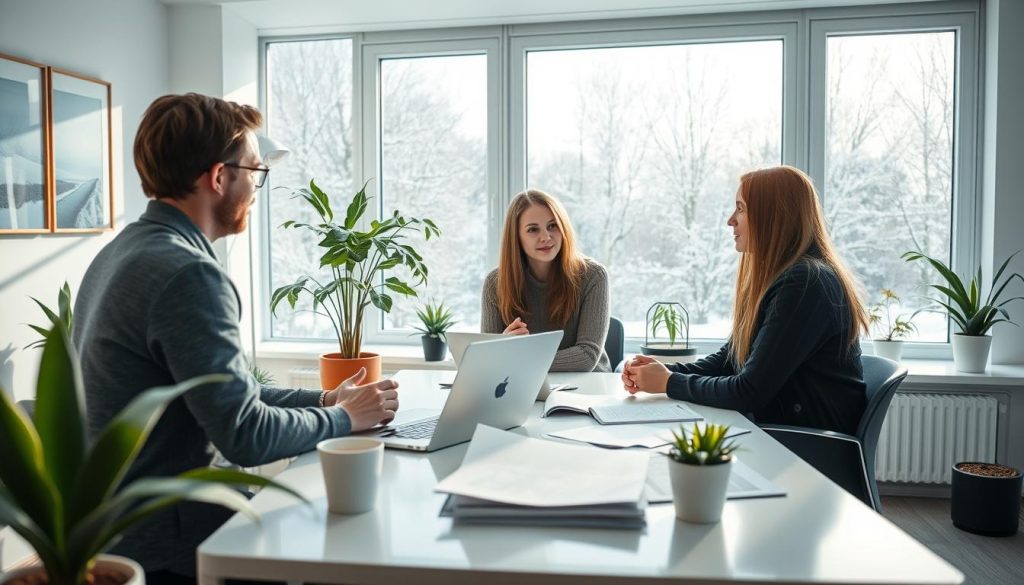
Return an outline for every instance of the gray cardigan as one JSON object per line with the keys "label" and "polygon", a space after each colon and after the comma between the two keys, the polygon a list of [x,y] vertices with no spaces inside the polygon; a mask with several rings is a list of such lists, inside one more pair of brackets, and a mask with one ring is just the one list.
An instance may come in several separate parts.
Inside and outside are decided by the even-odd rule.
{"label": "gray cardigan", "polygon": [[[216,450],[236,465],[253,466],[310,451],[320,440],[350,433],[350,418],[342,408],[318,408],[319,391],[260,388],[249,374],[239,335],[240,299],[232,282],[216,260],[210,241],[184,213],[165,203],[151,201],[140,220],[127,226],[99,253],[86,272],[75,305],[74,341],[81,359],[90,434],[94,435],[144,389],[174,384],[207,373],[229,373],[230,382],[197,387],[169,405],[124,481],[146,476],[168,476],[211,464]],[[186,503],[161,512],[128,531],[113,551],[138,560],[147,571],[168,570],[188,575],[195,574],[195,547],[232,514],[213,505]]]}
{"label": "gray cardigan", "polygon": [[[604,346],[609,324],[610,305],[607,271],[602,265],[588,258],[580,290],[580,296],[576,311],[562,330],[564,334],[550,371],[587,372],[591,371],[606,372],[612,371]],[[548,321],[546,284],[538,281],[527,271],[527,314],[519,316],[526,322],[531,333],[538,333],[561,329]],[[498,269],[489,273],[484,282],[481,301],[481,331],[485,333],[502,333],[508,324],[504,322],[498,308],[497,287]]]}

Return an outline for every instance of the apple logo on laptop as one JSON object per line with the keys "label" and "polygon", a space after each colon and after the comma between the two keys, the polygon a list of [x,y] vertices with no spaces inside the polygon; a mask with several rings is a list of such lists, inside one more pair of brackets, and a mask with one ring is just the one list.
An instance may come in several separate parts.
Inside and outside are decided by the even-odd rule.
{"label": "apple logo on laptop", "polygon": [[499,398],[506,394],[506,390],[508,383],[508,377],[505,377],[504,381],[498,384],[495,389],[495,397]]}

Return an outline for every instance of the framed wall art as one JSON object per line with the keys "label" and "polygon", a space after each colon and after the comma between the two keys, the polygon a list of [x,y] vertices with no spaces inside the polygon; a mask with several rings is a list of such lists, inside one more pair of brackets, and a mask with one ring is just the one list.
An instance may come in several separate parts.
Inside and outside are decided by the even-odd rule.
{"label": "framed wall art", "polygon": [[50,183],[48,161],[49,144],[48,107],[48,79],[46,66],[16,57],[0,54],[0,234],[28,234],[49,232],[52,228],[49,192]]}
{"label": "framed wall art", "polygon": [[50,139],[50,162],[52,180],[51,197],[51,224],[55,232],[92,232],[113,229],[113,200],[111,151],[112,147],[110,99],[111,87],[109,83],[90,77],[51,67],[49,71],[49,117],[52,129]]}

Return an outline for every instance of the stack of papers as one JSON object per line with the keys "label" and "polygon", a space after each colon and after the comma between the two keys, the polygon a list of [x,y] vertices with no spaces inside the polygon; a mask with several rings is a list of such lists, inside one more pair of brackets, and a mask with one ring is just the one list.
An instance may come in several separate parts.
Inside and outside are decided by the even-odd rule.
{"label": "stack of papers", "polygon": [[619,397],[603,395],[591,395],[571,393],[552,393],[544,403],[543,418],[556,411],[566,411],[590,415],[601,424],[618,424],[672,422],[691,422],[704,420],[702,416],[694,411],[685,403],[674,400],[664,395],[652,395]]}
{"label": "stack of papers", "polygon": [[602,450],[535,439],[478,424],[460,469],[437,484],[436,491],[451,494],[442,511],[442,515],[451,516],[458,522],[473,523],[621,528],[638,528],[645,525],[645,485],[648,473],[649,456],[641,452]]}

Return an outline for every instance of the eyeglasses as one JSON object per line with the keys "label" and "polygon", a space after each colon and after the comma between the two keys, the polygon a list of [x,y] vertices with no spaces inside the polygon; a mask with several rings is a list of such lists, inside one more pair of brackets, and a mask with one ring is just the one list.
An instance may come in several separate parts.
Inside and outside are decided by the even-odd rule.
{"label": "eyeglasses", "polygon": [[256,189],[262,188],[266,180],[271,169],[268,167],[254,167],[244,166],[236,163],[226,162],[224,166],[251,171],[251,177],[254,183]]}

